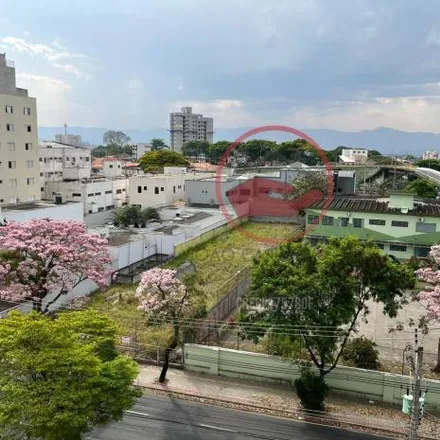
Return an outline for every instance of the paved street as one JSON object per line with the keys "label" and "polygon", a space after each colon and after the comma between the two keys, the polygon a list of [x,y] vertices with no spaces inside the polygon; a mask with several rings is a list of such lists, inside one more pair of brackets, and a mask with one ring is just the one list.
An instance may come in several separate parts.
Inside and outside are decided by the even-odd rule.
{"label": "paved street", "polygon": [[159,396],[151,396],[139,400],[136,406],[126,413],[122,421],[96,430],[86,437],[86,440],[203,440],[245,440],[249,439],[290,440],[385,440],[385,438],[319,426],[311,424],[227,409]]}

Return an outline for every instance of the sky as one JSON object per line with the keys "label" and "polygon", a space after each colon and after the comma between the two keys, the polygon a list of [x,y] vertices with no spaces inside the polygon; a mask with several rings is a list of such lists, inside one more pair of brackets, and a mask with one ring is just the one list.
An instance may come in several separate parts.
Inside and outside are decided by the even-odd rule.
{"label": "sky", "polygon": [[169,113],[189,104],[197,112],[214,117],[216,128],[252,127],[267,124],[283,124],[298,128],[321,128],[356,131],[384,126],[407,131],[429,131],[440,133],[440,2],[436,0],[89,0],[25,0],[19,1],[3,0],[0,10],[0,50],[15,62],[18,86],[28,88],[31,96],[37,97],[39,126],[77,126],[142,129],[168,127]]}

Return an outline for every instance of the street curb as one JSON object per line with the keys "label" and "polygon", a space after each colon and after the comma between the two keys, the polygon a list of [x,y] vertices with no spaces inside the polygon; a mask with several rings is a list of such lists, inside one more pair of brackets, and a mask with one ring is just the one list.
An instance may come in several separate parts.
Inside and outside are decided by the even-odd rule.
{"label": "street curb", "polygon": [[[280,410],[268,407],[261,406],[236,400],[227,400],[219,398],[194,394],[177,390],[165,389],[160,386],[137,385],[141,388],[151,390],[160,394],[182,399],[183,400],[192,400],[201,401],[205,404],[210,404],[214,406],[227,407],[227,405],[234,405],[239,406],[241,410],[252,412],[265,412],[269,411],[274,415],[285,418],[294,419],[301,422],[328,427],[334,427],[346,429],[352,432],[367,432],[376,435],[385,435],[395,439],[406,439],[406,433],[384,428],[376,428],[361,424],[338,420],[330,421],[326,420],[321,417],[304,413],[300,411],[294,411]],[[419,440],[439,440],[433,437],[420,435]]]}

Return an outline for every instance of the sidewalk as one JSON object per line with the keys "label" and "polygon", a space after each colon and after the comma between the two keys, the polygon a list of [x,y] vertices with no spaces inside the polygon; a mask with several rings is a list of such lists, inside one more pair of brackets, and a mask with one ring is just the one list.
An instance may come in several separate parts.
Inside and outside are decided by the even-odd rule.
{"label": "sidewalk", "polygon": [[[332,394],[326,399],[327,413],[314,417],[307,416],[303,413],[294,389],[286,385],[275,385],[209,375],[198,374],[175,369],[169,369],[167,375],[168,382],[162,385],[156,382],[161,368],[156,366],[144,366],[135,384],[161,392],[181,394],[183,398],[235,408],[244,406],[249,410],[298,419],[302,420],[306,418],[315,422],[320,423],[346,427],[353,425],[352,429],[378,432],[378,429],[391,435],[390,431],[400,434],[405,433],[409,420],[398,408],[376,402],[369,401],[360,397],[354,398]],[[440,439],[440,417],[428,415],[423,420],[420,433],[428,438]]]}

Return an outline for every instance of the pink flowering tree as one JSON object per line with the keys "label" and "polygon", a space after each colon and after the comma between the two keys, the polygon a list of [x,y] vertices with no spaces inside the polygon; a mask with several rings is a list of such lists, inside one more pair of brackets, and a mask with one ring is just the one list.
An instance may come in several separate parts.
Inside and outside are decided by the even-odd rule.
{"label": "pink flowering tree", "polygon": [[139,304],[138,309],[146,313],[151,323],[163,322],[170,323],[173,327],[173,334],[169,344],[166,348],[164,363],[159,379],[159,383],[165,382],[167,370],[168,370],[170,353],[178,346],[180,330],[180,318],[188,305],[188,292],[186,287],[180,280],[176,278],[176,271],[168,269],[154,268],[147,271],[142,274],[140,283],[136,291],[136,296],[139,300]]}
{"label": "pink flowering tree", "polygon": [[[426,283],[424,290],[419,293],[416,298],[426,309],[426,313],[419,321],[419,327],[425,330],[426,333],[429,329],[429,326],[434,323],[440,323],[440,245],[436,245],[431,247],[429,255],[432,260],[432,265],[420,269],[416,271],[417,276]],[[440,373],[440,340],[439,338],[438,347],[438,355],[437,364],[433,371]]]}
{"label": "pink flowering tree", "polygon": [[[91,279],[103,288],[109,285],[111,274],[111,259],[106,245],[107,241],[99,236],[88,234],[84,223],[76,221],[66,221],[46,219],[39,219],[20,223],[12,222],[0,227],[0,299],[11,301],[20,301],[27,300],[32,301],[34,311],[47,312],[50,306],[80,283],[86,279]],[[54,294],[54,298],[43,307],[43,300],[50,294]]]}

